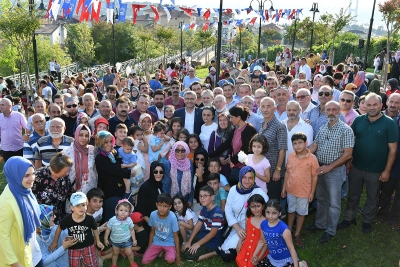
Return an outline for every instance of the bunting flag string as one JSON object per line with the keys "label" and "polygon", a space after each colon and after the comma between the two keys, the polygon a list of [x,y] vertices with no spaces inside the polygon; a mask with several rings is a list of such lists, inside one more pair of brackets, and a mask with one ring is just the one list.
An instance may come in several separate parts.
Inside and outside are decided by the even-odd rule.
{"label": "bunting flag string", "polygon": [[92,14],[91,19],[96,21],[98,23],[100,15],[101,5],[102,3],[98,0],[93,0],[92,5]]}
{"label": "bunting flag string", "polygon": [[106,3],[106,18],[107,16],[106,23],[111,22],[111,24],[113,24],[114,10],[115,4],[114,0],[112,3],[111,0],[107,0]]}
{"label": "bunting flag string", "polygon": [[157,7],[158,6],[152,5],[150,5],[150,7],[153,11],[155,15],[154,22],[158,21],[160,17],[159,14]]}
{"label": "bunting flag string", "polygon": [[146,7],[146,5],[132,4],[133,18],[133,24],[136,24],[137,17],[137,13],[138,13],[140,9]]}
{"label": "bunting flag string", "polygon": [[207,20],[209,20],[211,13],[210,8],[207,8],[204,14],[203,13],[203,17]]}
{"label": "bunting flag string", "polygon": [[170,12],[168,8],[164,6],[161,6],[166,14],[168,23],[171,19],[171,15]]}

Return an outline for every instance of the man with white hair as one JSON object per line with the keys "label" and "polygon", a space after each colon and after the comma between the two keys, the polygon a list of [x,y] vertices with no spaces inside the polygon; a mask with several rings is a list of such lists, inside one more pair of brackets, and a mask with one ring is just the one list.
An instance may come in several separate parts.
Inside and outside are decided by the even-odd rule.
{"label": "man with white hair", "polygon": [[[40,113],[44,115],[46,119],[46,121],[49,120],[49,116],[46,113],[46,103],[44,100],[40,99],[33,104],[36,113]],[[31,133],[33,129],[32,126],[32,116],[29,116],[27,122],[27,133]]]}
{"label": "man with white hair", "polygon": [[34,164],[34,153],[36,148],[36,144],[39,138],[43,137],[48,135],[48,131],[45,129],[46,121],[44,115],[41,113],[37,113],[33,115],[32,116],[32,125],[34,130],[32,132],[29,137],[28,141],[24,143],[23,152],[23,157],[29,160]]}
{"label": "man with white hair", "polygon": [[89,124],[92,130],[93,128],[94,130],[95,121],[99,118],[103,118],[107,120],[109,120],[114,114],[114,112],[112,112],[112,106],[110,101],[108,100],[102,100],[100,103],[99,110],[100,114],[94,117],[89,120]]}
{"label": "man with white hair", "polygon": [[99,115],[100,114],[99,110],[95,108],[95,98],[93,94],[91,93],[85,93],[82,97],[83,103],[85,107],[85,108],[83,112],[87,114],[90,117],[88,118],[92,118]]}
{"label": "man with white hair", "polygon": [[189,75],[184,77],[183,81],[184,89],[189,88],[189,87],[193,82],[197,82],[201,83],[201,80],[197,77],[195,75],[195,69],[191,67],[190,67],[188,71],[188,73]]}
{"label": "man with white hair", "polygon": [[246,121],[252,124],[257,131],[257,133],[260,129],[263,119],[263,118],[252,111],[251,108],[254,104],[254,99],[250,96],[246,95],[242,97],[240,101],[241,105],[244,106],[248,107],[250,111],[250,115]]}
{"label": "man with white hair", "polygon": [[226,99],[224,95],[217,95],[214,100],[215,111],[214,122],[216,122],[218,125],[218,119],[219,115],[225,113],[223,114],[229,115],[229,111],[226,106]]}
{"label": "man with white hair", "polygon": [[37,169],[43,166],[49,166],[50,161],[58,152],[62,152],[65,148],[69,146],[74,142],[74,138],[64,135],[65,129],[66,129],[64,120],[60,118],[55,118],[50,122],[49,136],[44,136],[38,139],[34,157],[35,161],[35,168]]}
{"label": "man with white hair", "polygon": [[255,104],[257,107],[257,111],[255,113],[261,117],[262,117],[262,114],[260,108],[259,109],[261,100],[262,99],[267,96],[267,94],[265,90],[261,88],[256,90],[254,96]]}
{"label": "man with white hair", "polygon": [[0,100],[0,110],[2,114],[0,114],[0,130],[1,146],[3,153],[3,158],[5,162],[12,156],[23,156],[23,148],[24,142],[22,136],[22,129],[26,130],[27,122],[25,118],[22,114],[18,112],[12,111],[12,102],[8,98],[4,98]]}
{"label": "man with white hair", "polygon": [[300,90],[299,88],[296,94],[296,100],[300,105],[301,109],[300,112],[300,116],[303,120],[306,119],[307,119],[309,113],[315,106],[311,101],[311,94],[309,90],[304,88],[301,88]]}

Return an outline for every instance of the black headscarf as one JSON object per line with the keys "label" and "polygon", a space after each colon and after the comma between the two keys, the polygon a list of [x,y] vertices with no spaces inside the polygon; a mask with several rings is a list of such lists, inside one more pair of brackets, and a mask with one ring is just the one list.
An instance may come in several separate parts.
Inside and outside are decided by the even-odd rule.
{"label": "black headscarf", "polygon": [[196,172],[196,167],[197,169],[196,160],[197,155],[203,155],[205,160],[203,166],[204,167],[203,180],[202,182],[196,182],[194,197],[198,202],[199,204],[199,192],[200,188],[206,185],[207,185],[209,173],[208,168],[208,152],[203,148],[198,148],[194,153],[194,175]]}
{"label": "black headscarf", "polygon": [[149,181],[154,187],[159,189],[162,190],[163,185],[161,181],[156,181],[155,178],[153,171],[154,171],[156,167],[160,166],[164,172],[165,174],[165,167],[163,163],[156,161],[155,161],[151,163],[150,170],[150,174]]}

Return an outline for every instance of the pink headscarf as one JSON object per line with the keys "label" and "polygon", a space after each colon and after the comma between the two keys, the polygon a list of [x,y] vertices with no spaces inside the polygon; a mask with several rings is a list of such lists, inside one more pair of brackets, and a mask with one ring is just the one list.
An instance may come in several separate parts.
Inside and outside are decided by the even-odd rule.
{"label": "pink headscarf", "polygon": [[[191,190],[191,174],[190,165],[191,167],[190,161],[187,157],[190,151],[189,147],[186,143],[182,141],[177,141],[173,146],[170,155],[169,159],[171,163],[171,170],[170,172],[172,184],[171,189],[171,196],[173,197],[181,191],[183,196],[190,194]],[[175,150],[178,146],[182,146],[185,150],[185,155],[184,159],[180,160],[176,159]],[[180,191],[177,179],[177,169],[183,172],[181,183],[181,189]]]}
{"label": "pink headscarf", "polygon": [[[76,189],[78,192],[81,188],[81,185],[83,180],[87,180],[89,170],[88,165],[89,144],[91,133],[90,129],[86,125],[82,124],[76,128],[74,136],[75,137],[74,146],[74,159],[75,171],[76,175],[75,180]],[[87,130],[89,135],[88,141],[86,145],[82,147],[79,143],[79,134],[81,130]]]}

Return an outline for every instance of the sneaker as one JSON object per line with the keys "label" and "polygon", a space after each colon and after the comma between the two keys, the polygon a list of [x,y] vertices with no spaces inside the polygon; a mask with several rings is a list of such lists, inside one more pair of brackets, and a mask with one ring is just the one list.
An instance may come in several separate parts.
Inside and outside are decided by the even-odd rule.
{"label": "sneaker", "polygon": [[137,263],[136,262],[132,262],[130,265],[130,267],[138,267]]}
{"label": "sneaker", "polygon": [[357,225],[357,223],[355,219],[350,221],[344,220],[337,225],[337,229],[344,229],[350,227],[352,225]]}
{"label": "sneaker", "polygon": [[320,243],[324,243],[329,241],[333,236],[333,235],[328,234],[330,233],[325,232],[320,239]]}
{"label": "sneaker", "polygon": [[363,223],[362,228],[362,232],[365,233],[370,233],[372,231],[372,227],[370,223]]}
{"label": "sneaker", "polygon": [[310,231],[324,230],[326,229],[322,229],[316,226],[314,222],[313,224],[306,227],[305,226],[305,230]]}

